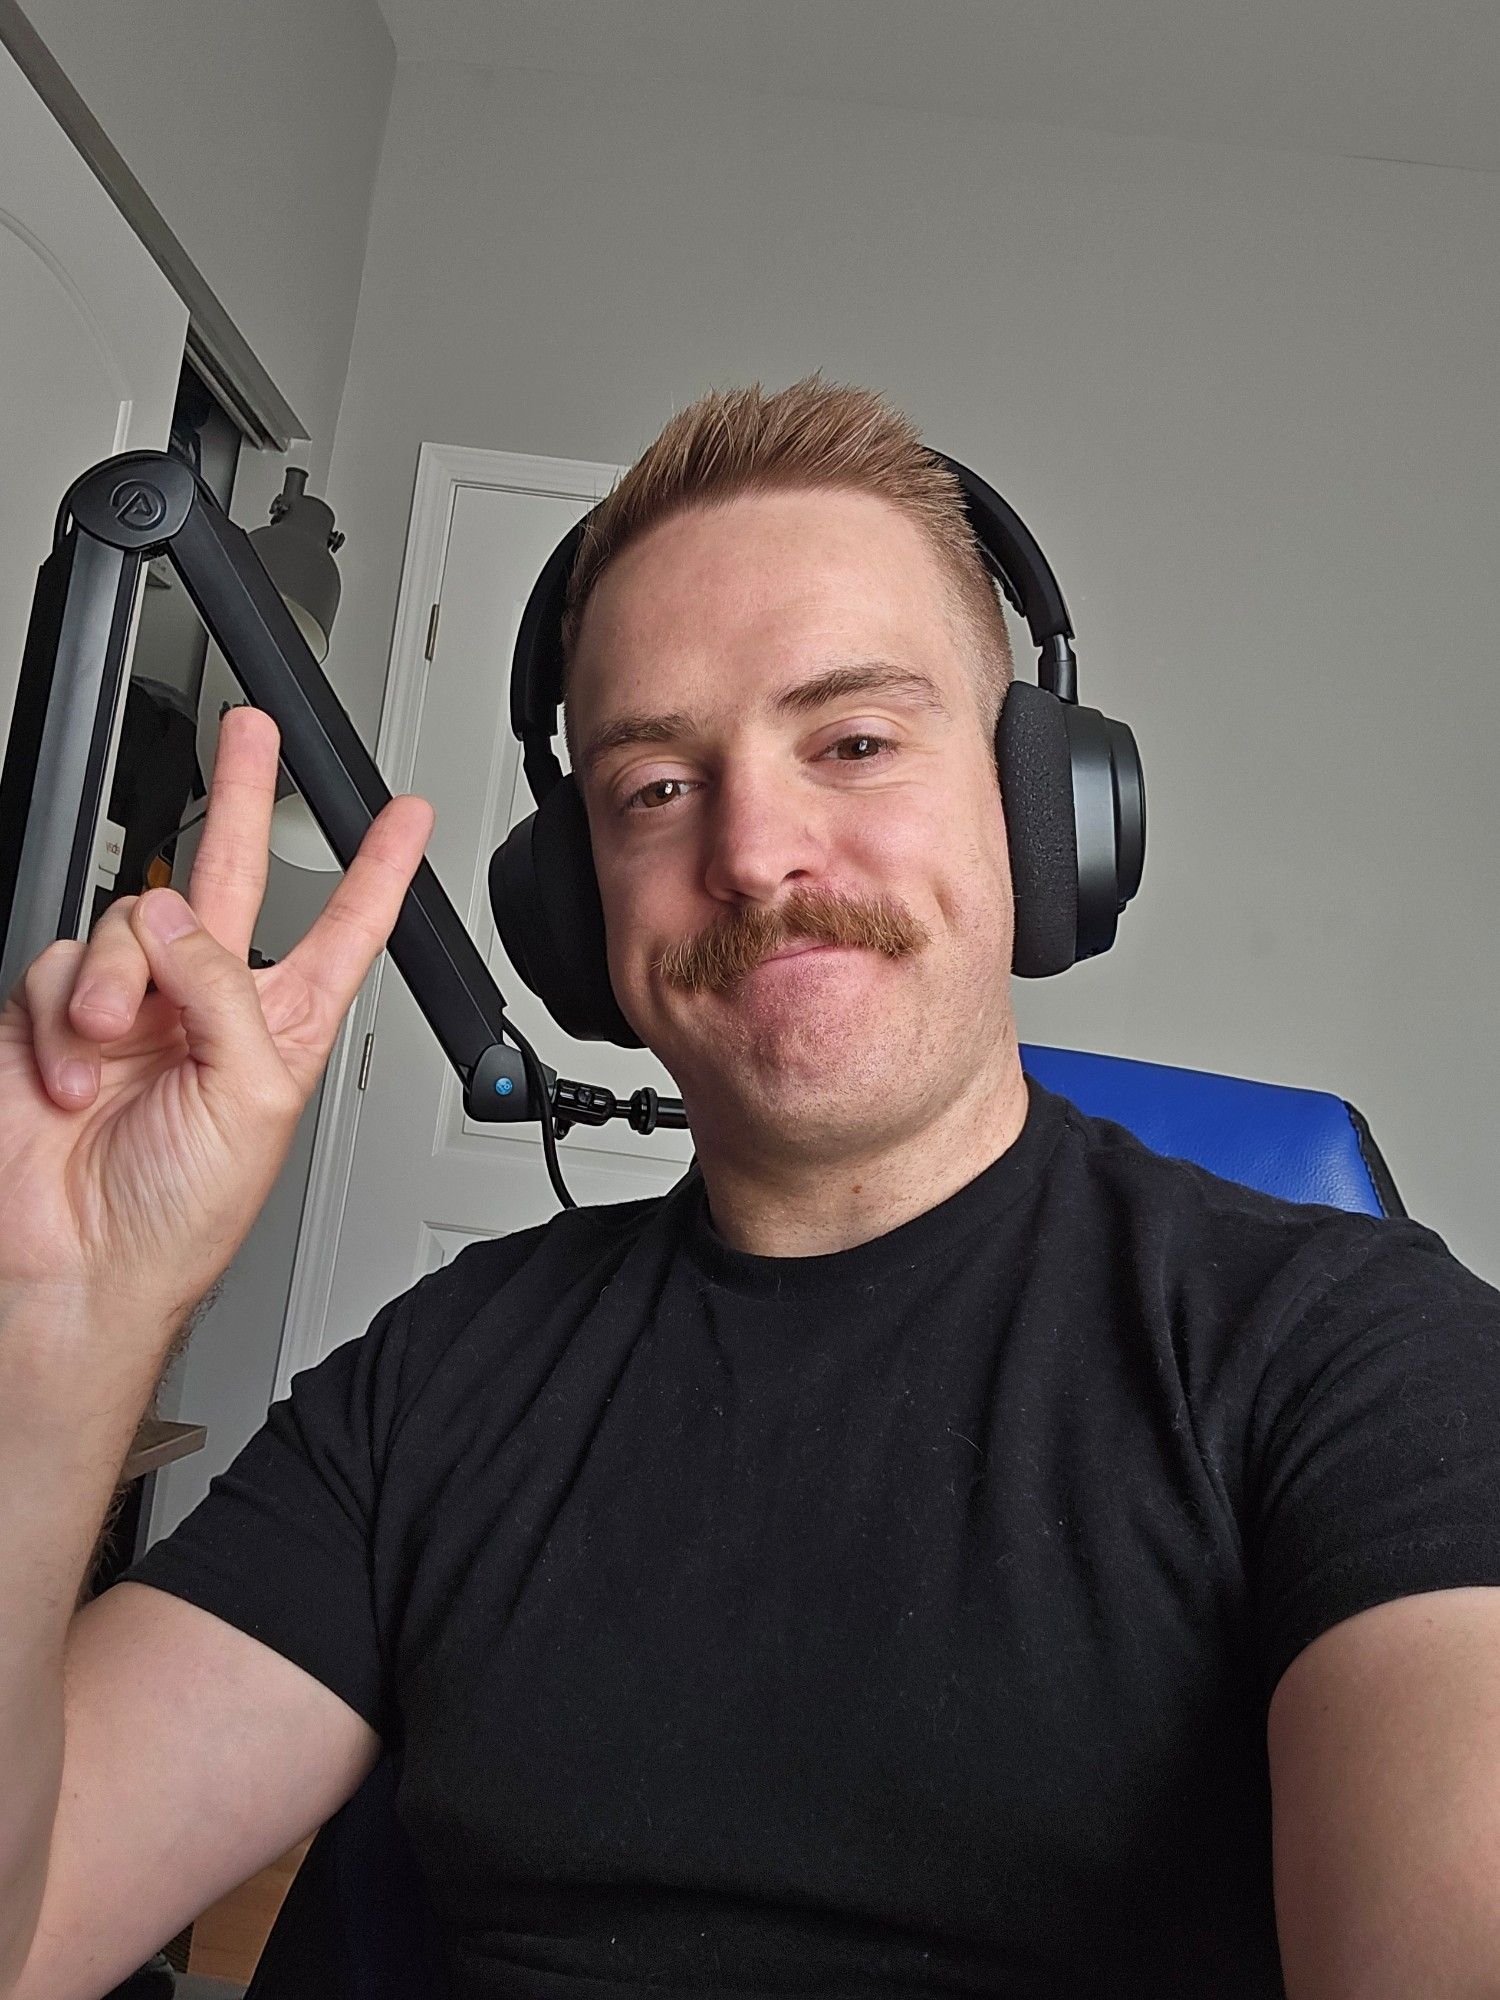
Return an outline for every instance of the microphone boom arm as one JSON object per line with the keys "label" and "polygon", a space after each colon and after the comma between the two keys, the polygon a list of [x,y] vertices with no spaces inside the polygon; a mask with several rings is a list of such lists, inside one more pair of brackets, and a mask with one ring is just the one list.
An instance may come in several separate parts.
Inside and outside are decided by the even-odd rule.
{"label": "microphone boom arm", "polygon": [[[37,954],[57,937],[81,935],[92,876],[92,835],[101,814],[111,720],[116,713],[140,568],[155,555],[166,555],[252,705],[269,713],[280,727],[282,760],[343,869],[391,794],[245,532],[224,515],[211,491],[186,463],[162,451],[120,453],[88,469],[70,488],[59,511],[53,552],[39,572],[0,790],[0,992],[9,993]],[[541,1064],[549,1103],[536,1104],[521,1051],[506,1044],[505,999],[430,865],[420,861],[386,947],[462,1084],[465,1112],[478,1122],[515,1122],[552,1116],[559,1083],[556,1072]],[[686,1126],[679,1100],[661,1099],[652,1123]]]}

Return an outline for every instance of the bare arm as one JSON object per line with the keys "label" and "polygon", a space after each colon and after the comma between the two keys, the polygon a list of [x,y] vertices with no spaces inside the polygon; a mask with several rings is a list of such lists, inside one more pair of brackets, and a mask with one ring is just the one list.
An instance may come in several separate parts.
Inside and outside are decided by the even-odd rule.
{"label": "bare arm", "polygon": [[116,1983],[209,1903],[311,1831],[355,1790],[380,1753],[377,1734],[333,1692],[267,1647],[204,1611],[146,1586],[124,1583],[75,1612],[84,1573],[140,1414],[150,1400],[172,1332],[119,1322],[103,1329],[60,1292],[34,1293],[0,1317],[0,1605],[0,1771],[0,1993],[7,2000],[86,2000]]}
{"label": "bare arm", "polygon": [[164,889],[115,900],[83,940],[57,938],[33,960],[0,1012],[0,1716],[0,2000],[100,1992],[216,1895],[313,1826],[353,1790],[379,1748],[368,1725],[311,1677],[227,1624],[151,1590],[125,1587],[76,1613],[81,1585],[133,1434],[188,1311],[228,1269],[272,1188],[347,1010],[393,929],[434,820],[426,801],[400,797],[383,808],[308,935],[271,968],[246,964],[266,881],[280,737],[270,716],[245,707],[226,717],[188,899]]}
{"label": "bare arm", "polygon": [[1292,1661],[1273,1694],[1268,1720],[1277,1927],[1289,2000],[1488,2000],[1500,1990],[1500,1587],[1442,1589],[1382,1603],[1331,1627]]}
{"label": "bare arm", "polygon": [[[40,1905],[63,1764],[62,1662],[84,1574],[141,1412],[154,1393],[157,1357],[170,1347],[171,1328],[158,1324],[122,1323],[107,1342],[99,1342],[91,1319],[70,1289],[37,1287],[0,1305],[0,1519],[6,1523],[0,1553],[0,1766],[8,1775],[0,1794],[0,1994],[19,1972]],[[86,1357],[86,1366],[69,1366],[73,1355]]]}
{"label": "bare arm", "polygon": [[21,1976],[5,2000],[97,2000],[206,1908],[313,1831],[356,1790],[379,1756],[381,1739],[340,1697],[270,1648],[194,1605],[144,1585],[124,1581],[83,1608],[72,1623],[65,1660],[65,1742],[61,1786],[36,1931]]}

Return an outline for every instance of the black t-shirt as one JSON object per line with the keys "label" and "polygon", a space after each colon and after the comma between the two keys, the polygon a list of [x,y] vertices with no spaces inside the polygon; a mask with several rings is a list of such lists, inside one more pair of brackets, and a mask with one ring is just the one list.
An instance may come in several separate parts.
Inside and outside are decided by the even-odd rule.
{"label": "black t-shirt", "polygon": [[940,1206],[837,1254],[778,1259],[736,1252],[714,1233],[696,1170],[663,1197],[558,1214],[546,1225],[470,1246],[307,1372],[191,1515],[128,1574],[204,1606],[299,1663],[369,1720],[400,1759],[399,1810],[441,1921],[452,1992],[462,2000],[593,2000],[642,1988],[736,1994],[1281,1996],[1271,1871],[1266,1705],[1283,1669],[1321,1631],[1369,1606],[1420,1591],[1500,1582],[1500,1297],[1424,1226],[1275,1200],[1159,1154],[1032,1081],[1025,1128],[1008,1151]]}

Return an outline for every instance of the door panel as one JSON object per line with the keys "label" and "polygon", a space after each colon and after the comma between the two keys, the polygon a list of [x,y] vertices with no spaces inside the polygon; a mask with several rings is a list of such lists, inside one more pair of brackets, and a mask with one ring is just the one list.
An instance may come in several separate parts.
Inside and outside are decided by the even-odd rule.
{"label": "door panel", "polygon": [[[589,502],[467,482],[455,490],[443,564],[438,634],[421,699],[419,737],[409,789],[432,801],[438,816],[426,855],[489,966],[513,1019],[544,1061],[566,1076],[606,1085],[623,1097],[643,1083],[675,1095],[672,1079],[651,1053],[573,1041],[558,1029],[506,958],[490,913],[487,879],[489,856],[533,806],[508,718],[509,668],[522,610],[542,563]],[[486,1125],[467,1119],[456,1078],[401,976],[384,956],[379,963],[373,1049],[359,1119],[320,1352],[362,1332],[381,1305],[472,1241],[531,1226],[557,1211],[536,1125]],[[681,1130],[639,1135],[619,1119],[602,1128],[576,1127],[558,1147],[564,1177],[579,1203],[632,1200],[667,1191],[693,1157],[691,1135]]]}

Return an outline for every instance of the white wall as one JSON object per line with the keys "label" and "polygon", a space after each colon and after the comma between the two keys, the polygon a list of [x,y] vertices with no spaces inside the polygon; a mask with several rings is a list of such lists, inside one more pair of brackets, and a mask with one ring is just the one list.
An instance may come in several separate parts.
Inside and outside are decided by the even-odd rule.
{"label": "white wall", "polygon": [[129,5],[78,5],[76,0],[21,0],[27,16],[309,432],[310,487],[321,491],[343,388],[362,270],[372,191],[395,68],[394,45],[375,0],[255,0],[255,5],[204,5],[201,0],[131,0]]}
{"label": "white wall", "polygon": [[1500,1071],[1490,1052],[1489,996],[1500,983],[1500,793],[1490,772],[1500,721],[1490,586],[1500,475],[1494,328],[1500,324],[1500,180],[1484,174],[1069,132],[1041,124],[625,87],[443,64],[399,68],[329,489],[348,538],[335,678],[367,739],[376,734],[417,448],[426,439],[624,462],[709,382],[785,382],[813,368],[889,390],[935,443],[980,468],[1022,509],[1057,567],[1078,630],[1083,698],[1132,723],[1146,764],[1151,819],[1145,884],[1111,955],[1050,982],[1017,982],[1022,1036],[1338,1090],[1365,1111],[1410,1207],[1491,1279],[1500,1261],[1489,1191],[1500,1174]]}

